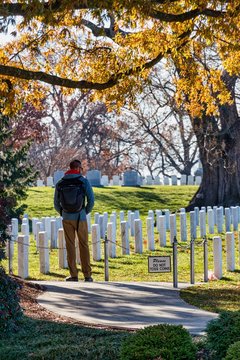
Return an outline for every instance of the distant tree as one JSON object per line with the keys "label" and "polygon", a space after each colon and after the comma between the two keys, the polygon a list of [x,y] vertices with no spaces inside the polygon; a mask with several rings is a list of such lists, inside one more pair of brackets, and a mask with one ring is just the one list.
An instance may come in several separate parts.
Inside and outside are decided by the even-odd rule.
{"label": "distant tree", "polygon": [[109,113],[105,105],[100,102],[91,102],[90,94],[86,93],[76,92],[73,96],[66,95],[58,88],[52,87],[48,94],[44,103],[43,110],[37,113],[39,124],[45,124],[48,128],[48,135],[44,141],[33,143],[30,149],[30,159],[34,162],[42,177],[51,176],[56,169],[65,169],[68,165],[70,158],[77,157],[82,159],[85,170],[92,168],[96,168],[100,170],[105,174],[110,176],[116,173],[121,172],[124,167],[125,159],[124,153],[125,145],[123,130],[120,129],[119,122],[115,121],[115,117],[113,113]]}
{"label": "distant tree", "polygon": [[[148,81],[134,108],[127,109],[123,117],[127,123],[131,122],[132,134],[132,139],[138,148],[138,153],[152,177],[161,173],[168,176],[174,171],[180,174],[190,175],[193,167],[198,161],[198,146],[190,117],[183,105],[179,106],[176,102],[176,87],[174,83],[174,75],[172,69],[167,70],[159,65],[154,71]],[[159,77],[160,71],[164,72],[164,76]]]}

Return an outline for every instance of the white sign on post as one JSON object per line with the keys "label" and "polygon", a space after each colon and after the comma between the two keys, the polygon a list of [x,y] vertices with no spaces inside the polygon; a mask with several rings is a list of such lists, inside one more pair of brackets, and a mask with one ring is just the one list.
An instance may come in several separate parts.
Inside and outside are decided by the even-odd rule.
{"label": "white sign on post", "polygon": [[149,256],[148,259],[148,271],[149,273],[164,272],[171,272],[171,257],[169,256]]}

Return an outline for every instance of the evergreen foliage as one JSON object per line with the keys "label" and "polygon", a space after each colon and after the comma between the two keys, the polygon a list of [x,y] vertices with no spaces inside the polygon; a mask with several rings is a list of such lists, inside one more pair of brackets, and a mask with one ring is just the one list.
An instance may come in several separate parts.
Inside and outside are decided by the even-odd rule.
{"label": "evergreen foliage", "polygon": [[227,354],[224,360],[239,360],[240,358],[240,341],[237,341],[228,348]]}
{"label": "evergreen foliage", "polygon": [[26,188],[32,183],[36,176],[31,167],[27,162],[27,158],[29,143],[19,148],[15,148],[12,142],[12,135],[13,131],[10,126],[10,122],[8,117],[0,113],[0,262],[3,258],[5,245],[8,238],[8,227],[11,222],[11,218],[18,217],[23,213],[26,206],[24,205],[18,205],[18,201],[26,198]]}
{"label": "evergreen foliage", "polygon": [[207,329],[207,344],[210,349],[214,351],[215,355],[214,354],[214,359],[218,360],[223,359],[226,355],[229,346],[236,342],[240,341],[240,311],[230,312],[231,311],[221,312],[218,319],[213,320],[208,324]]}
{"label": "evergreen foliage", "polygon": [[0,334],[5,334],[17,330],[19,322],[22,317],[22,310],[19,304],[19,298],[17,292],[18,284],[8,276],[5,273],[2,267],[0,267]]}
{"label": "evergreen foliage", "polygon": [[181,326],[165,324],[158,324],[160,325],[150,326],[143,329],[139,330],[134,334],[130,335],[123,341],[121,349],[121,360],[143,360],[147,359],[178,360],[194,360],[196,357],[196,348],[188,331]]}

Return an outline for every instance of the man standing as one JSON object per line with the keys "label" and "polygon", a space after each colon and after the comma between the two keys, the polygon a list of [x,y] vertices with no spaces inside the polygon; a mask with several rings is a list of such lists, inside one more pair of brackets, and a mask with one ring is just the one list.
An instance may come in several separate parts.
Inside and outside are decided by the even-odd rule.
{"label": "man standing", "polygon": [[[66,244],[68,266],[70,272],[70,276],[66,278],[66,281],[78,281],[78,271],[76,265],[76,260],[75,237],[77,233],[79,247],[81,264],[81,268],[86,282],[92,282],[91,272],[90,257],[88,241],[88,228],[86,215],[91,212],[94,205],[94,194],[91,186],[88,180],[81,175],[82,168],[80,160],[73,160],[70,164],[70,170],[67,171],[62,179],[56,184],[54,198],[54,206],[56,210],[63,218],[63,226]],[[86,198],[87,200],[85,205]]]}

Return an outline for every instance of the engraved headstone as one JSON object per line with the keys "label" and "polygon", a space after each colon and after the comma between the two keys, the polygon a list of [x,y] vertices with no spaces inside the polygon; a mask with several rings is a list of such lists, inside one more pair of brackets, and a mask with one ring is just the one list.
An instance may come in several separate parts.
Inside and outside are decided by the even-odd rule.
{"label": "engraved headstone", "polygon": [[47,186],[48,186],[52,187],[53,185],[53,177],[49,176],[51,177],[47,177]]}
{"label": "engraved headstone", "polygon": [[188,185],[194,185],[194,177],[192,175],[188,175]]}
{"label": "engraved headstone", "polygon": [[176,175],[172,175],[171,177],[172,185],[175,185],[173,186],[177,185],[177,176]]}
{"label": "engraved headstone", "polygon": [[123,177],[123,186],[140,186],[140,178],[139,174],[135,171],[131,170],[132,171],[128,171],[124,172]]}
{"label": "engraved headstone", "polygon": [[109,179],[107,175],[103,175],[101,178],[101,185],[104,186],[108,186],[109,184]]}
{"label": "engraved headstone", "polygon": [[43,180],[38,179],[37,182],[36,186],[37,184],[37,187],[41,187],[44,186]]}
{"label": "engraved headstone", "polygon": [[168,177],[164,177],[164,185],[169,185],[169,178]]}
{"label": "engraved headstone", "polygon": [[96,187],[100,187],[101,185],[101,172],[98,170],[92,170],[88,171],[86,176],[91,185],[92,186]]}
{"label": "engraved headstone", "polygon": [[187,176],[184,174],[181,175],[180,184],[182,185],[186,185],[187,181]]}
{"label": "engraved headstone", "polygon": [[113,186],[119,186],[120,184],[120,179],[118,175],[114,175],[112,179],[113,182]]}

